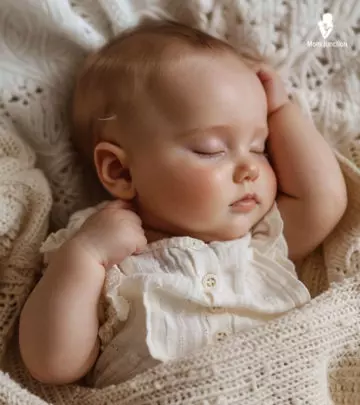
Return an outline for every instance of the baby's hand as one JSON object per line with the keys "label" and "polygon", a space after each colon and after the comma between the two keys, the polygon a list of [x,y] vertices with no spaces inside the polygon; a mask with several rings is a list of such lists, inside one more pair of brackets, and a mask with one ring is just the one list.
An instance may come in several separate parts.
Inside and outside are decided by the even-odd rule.
{"label": "baby's hand", "polygon": [[119,263],[132,254],[140,252],[146,246],[147,242],[141,223],[141,219],[132,209],[131,204],[123,201],[117,200],[110,203],[86,220],[84,224],[72,239],[72,243],[77,243],[80,248],[85,250],[107,269],[114,265]]}
{"label": "baby's hand", "polygon": [[257,72],[257,75],[263,86],[266,94],[268,107],[268,115],[270,115],[277,111],[290,101],[289,100],[285,87],[279,75],[267,65],[262,65]]}

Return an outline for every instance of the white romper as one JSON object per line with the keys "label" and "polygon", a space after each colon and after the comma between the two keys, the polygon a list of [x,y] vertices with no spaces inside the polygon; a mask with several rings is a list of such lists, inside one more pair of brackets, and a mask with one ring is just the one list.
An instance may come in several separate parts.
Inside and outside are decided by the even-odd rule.
{"label": "white romper", "polygon": [[[94,387],[102,387],[121,382],[159,363],[178,358],[213,342],[220,341],[232,334],[255,326],[280,316],[293,309],[302,306],[310,300],[309,292],[297,277],[293,263],[288,258],[287,246],[283,234],[283,222],[275,204],[270,212],[245,236],[237,240],[206,242],[190,237],[173,237],[149,243],[143,253],[129,257],[107,271],[101,302],[99,338],[101,342],[101,353],[89,377]],[[75,213],[71,218],[67,228],[50,235],[41,248],[46,263],[49,252],[53,251],[74,234],[88,217],[102,205]]]}

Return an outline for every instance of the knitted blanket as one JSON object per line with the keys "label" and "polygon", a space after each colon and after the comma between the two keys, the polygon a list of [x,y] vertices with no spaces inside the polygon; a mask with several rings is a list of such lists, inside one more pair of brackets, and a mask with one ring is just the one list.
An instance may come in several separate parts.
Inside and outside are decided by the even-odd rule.
{"label": "knitted blanket", "polygon": [[[85,405],[110,404],[126,405],[171,404],[311,405],[342,404],[360,404],[360,100],[360,3],[355,0],[298,0],[131,0],[1,0],[0,9],[0,362],[0,403],[8,405],[31,404]],[[100,196],[93,189],[94,182],[82,170],[68,141],[67,107],[76,69],[88,52],[104,44],[110,37],[144,18],[172,18],[199,27],[227,40],[240,50],[264,56],[282,73],[288,89],[306,113],[312,116],[317,126],[336,152],[347,182],[350,204],[339,225],[317,250],[298,266],[299,274],[314,298],[308,305],[264,326],[239,334],[219,344],[205,348],[188,358],[162,365],[119,385],[96,390],[80,384],[58,387],[42,385],[31,378],[21,363],[17,342],[17,323],[21,307],[40,273],[41,259],[37,251],[49,228],[64,226],[71,212],[96,202]],[[333,26],[324,27],[323,13],[331,13]]]}

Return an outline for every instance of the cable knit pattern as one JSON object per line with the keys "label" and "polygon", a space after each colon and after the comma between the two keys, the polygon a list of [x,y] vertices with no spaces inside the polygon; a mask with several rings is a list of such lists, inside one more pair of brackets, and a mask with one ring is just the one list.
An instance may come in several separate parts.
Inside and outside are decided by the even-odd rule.
{"label": "cable knit pattern", "polygon": [[[360,281],[359,276],[360,236],[360,88],[359,27],[360,3],[355,0],[283,1],[231,0],[38,0],[1,0],[0,11],[0,255],[0,303],[1,307],[0,350],[3,370],[0,374],[0,403],[10,405],[31,404],[88,405],[102,404],[137,405],[162,404],[187,404],[295,405],[360,404]],[[302,309],[293,311],[284,317],[201,350],[182,360],[167,363],[139,375],[125,383],[103,389],[91,389],[78,385],[55,387],[42,385],[31,379],[20,361],[14,329],[22,305],[36,278],[39,267],[38,249],[45,235],[49,214],[53,230],[65,226],[71,212],[99,201],[98,194],[86,186],[91,179],[83,173],[68,140],[67,106],[76,68],[88,52],[104,44],[112,36],[143,18],[172,18],[194,25],[226,39],[244,53],[263,55],[278,68],[294,98],[313,119],[325,138],[335,149],[345,175],[349,194],[349,207],[341,222],[323,244],[298,267],[301,278],[316,298]],[[317,24],[324,12],[333,13],[335,26],[327,41],[346,41],[347,47],[308,47],[307,41],[323,41]],[[37,168],[42,169],[52,190],[53,203],[50,215],[50,191],[44,176]],[[339,282],[328,291],[329,282]]]}
{"label": "cable knit pattern", "polygon": [[4,356],[9,338],[12,334],[22,305],[35,280],[35,270],[41,264],[38,252],[41,240],[45,236],[48,225],[48,216],[51,205],[51,193],[47,182],[42,172],[34,167],[35,161],[35,155],[30,149],[17,135],[13,128],[9,126],[0,128],[0,262],[1,282],[0,309],[0,359]]}

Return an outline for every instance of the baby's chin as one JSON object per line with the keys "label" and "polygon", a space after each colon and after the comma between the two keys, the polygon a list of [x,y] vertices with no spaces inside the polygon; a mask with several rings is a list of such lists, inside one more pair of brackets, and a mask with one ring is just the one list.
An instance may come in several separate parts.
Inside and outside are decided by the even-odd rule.
{"label": "baby's chin", "polygon": [[201,232],[195,233],[188,235],[203,240],[204,242],[219,241],[228,241],[242,238],[250,232],[252,232],[253,228],[263,219],[265,214],[259,212],[254,215],[245,215],[237,216],[218,225],[211,229],[206,230],[206,229]]}
{"label": "baby's chin", "polygon": [[[213,224],[209,220],[209,227],[200,226],[200,227],[196,229],[191,226],[184,226],[184,223],[178,223],[157,219],[157,221],[145,221],[142,217],[144,229],[146,229],[146,235],[149,241],[166,238],[181,236],[181,237],[188,236],[201,240],[207,243],[215,241],[229,241],[241,238],[250,232],[254,226],[258,223],[260,219],[258,215],[245,215],[228,218],[230,217],[221,220],[217,223]],[[187,222],[191,224],[191,220]]]}
{"label": "baby's chin", "polygon": [[215,230],[209,230],[207,233],[206,231],[199,233],[193,232],[195,233],[189,232],[189,236],[199,239],[207,243],[215,241],[228,241],[242,238],[251,231],[252,228],[253,227],[247,224],[243,226],[226,227]]}

